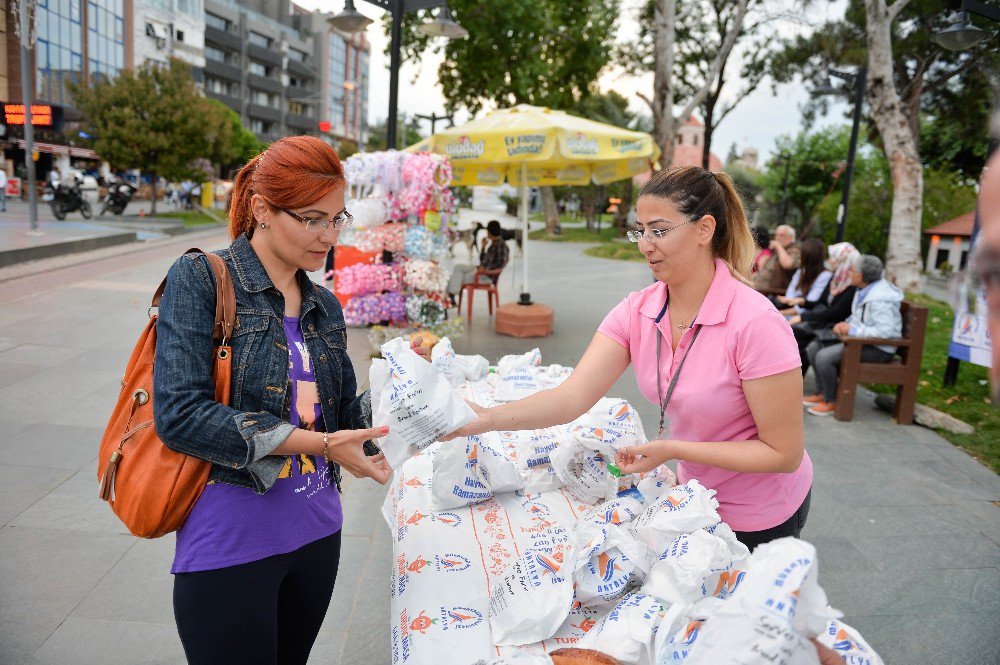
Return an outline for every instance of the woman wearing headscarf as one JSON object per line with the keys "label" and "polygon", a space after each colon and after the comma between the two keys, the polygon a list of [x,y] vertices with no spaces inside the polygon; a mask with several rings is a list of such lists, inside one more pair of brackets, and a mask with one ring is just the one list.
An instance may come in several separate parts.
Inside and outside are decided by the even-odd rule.
{"label": "woman wearing headscarf", "polygon": [[858,251],[851,243],[844,242],[831,245],[828,249],[829,267],[833,274],[822,294],[809,308],[805,308],[798,314],[789,319],[799,348],[803,375],[808,369],[810,363],[805,351],[809,343],[815,339],[818,331],[831,330],[836,323],[846,320],[851,312],[851,307],[856,288],[851,285],[850,269],[860,255]]}

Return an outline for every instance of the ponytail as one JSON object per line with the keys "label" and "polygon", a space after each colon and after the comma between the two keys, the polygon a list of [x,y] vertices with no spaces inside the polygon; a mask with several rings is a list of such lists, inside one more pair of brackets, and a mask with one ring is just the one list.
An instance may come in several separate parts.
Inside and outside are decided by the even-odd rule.
{"label": "ponytail", "polygon": [[645,184],[638,196],[653,196],[670,200],[685,216],[712,215],[717,222],[712,240],[712,248],[714,256],[724,261],[734,277],[747,284],[751,283],[749,278],[756,251],[756,246],[741,200],[730,177],[723,172],[713,172],[697,167],[680,167],[659,171]]}
{"label": "ponytail", "polygon": [[731,178],[725,172],[714,172],[714,178],[723,191],[726,216],[724,233],[721,237],[717,232],[712,244],[717,256],[726,262],[735,276],[749,283],[753,262],[756,252],[756,244],[747,219],[742,201]]}
{"label": "ponytail", "polygon": [[251,199],[254,192],[253,183],[253,177],[258,163],[264,153],[262,152],[245,164],[236,176],[233,186],[228,196],[227,205],[230,237],[234,239],[243,234],[252,237],[254,229],[254,220],[251,208]]}
{"label": "ponytail", "polygon": [[255,229],[251,201],[254,194],[258,194],[270,205],[292,209],[305,207],[319,200],[337,188],[347,186],[342,163],[333,148],[318,138],[307,136],[294,136],[280,139],[250,161],[238,172],[227,201],[230,237],[234,239],[244,234],[251,238]]}

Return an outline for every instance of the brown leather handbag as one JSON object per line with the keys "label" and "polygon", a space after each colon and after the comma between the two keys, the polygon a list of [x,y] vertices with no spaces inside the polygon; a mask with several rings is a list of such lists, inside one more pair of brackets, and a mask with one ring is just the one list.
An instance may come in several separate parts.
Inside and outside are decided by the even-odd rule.
{"label": "brown leather handbag", "polygon": [[[168,449],[156,433],[153,420],[153,375],[155,354],[157,314],[152,314],[133,351],[125,371],[120,395],[102,439],[99,456],[98,477],[100,484],[100,498],[108,502],[117,516],[134,535],[145,538],[156,538],[180,529],[207,483],[211,466],[210,462]],[[222,404],[229,404],[231,381],[231,349],[228,345],[235,321],[235,293],[228,269],[224,261],[216,255],[192,248],[185,253],[200,252],[207,257],[215,275],[216,291],[216,308],[214,328],[214,365],[215,399]],[[153,296],[151,308],[158,307],[166,282],[165,278]]]}

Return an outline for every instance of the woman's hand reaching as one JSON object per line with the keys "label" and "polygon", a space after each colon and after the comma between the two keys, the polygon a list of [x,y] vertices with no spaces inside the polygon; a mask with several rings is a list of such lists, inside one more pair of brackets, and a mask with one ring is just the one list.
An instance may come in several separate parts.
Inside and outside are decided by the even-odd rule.
{"label": "woman's hand reaching", "polygon": [[327,452],[329,460],[335,462],[348,471],[356,478],[369,477],[383,485],[388,481],[392,473],[382,453],[372,456],[366,456],[363,447],[364,442],[368,440],[375,440],[388,434],[388,427],[377,427],[368,429],[352,430],[341,430],[328,435],[329,444]]}
{"label": "woman's hand reaching", "polygon": [[493,431],[497,429],[489,410],[470,401],[466,400],[471,409],[477,414],[477,418],[466,425],[442,437],[440,441],[449,441],[461,437],[466,437],[486,432]]}
{"label": "woman's hand reaching", "polygon": [[431,350],[430,346],[425,346],[423,338],[418,334],[410,339],[410,349],[417,353],[420,357],[429,362],[431,361]]}
{"label": "woman's hand reaching", "polygon": [[654,440],[640,445],[623,447],[615,454],[615,465],[624,473],[628,474],[649,472],[674,457],[670,449],[670,440]]}

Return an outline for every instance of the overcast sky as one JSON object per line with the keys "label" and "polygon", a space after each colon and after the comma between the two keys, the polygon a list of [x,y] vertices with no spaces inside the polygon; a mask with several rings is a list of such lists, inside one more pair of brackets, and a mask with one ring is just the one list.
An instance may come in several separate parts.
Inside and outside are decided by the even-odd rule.
{"label": "overcast sky", "polygon": [[[776,96],[772,94],[770,82],[765,82],[739,104],[735,110],[717,127],[713,140],[713,152],[724,160],[730,146],[735,143],[738,149],[753,147],[758,149],[763,163],[773,149],[775,140],[780,135],[797,133],[801,125],[799,106],[808,100],[808,94],[800,84],[779,85]],[[444,113],[444,100],[436,75],[441,57],[428,53],[420,65],[403,64],[400,75],[399,110],[411,114]],[[380,21],[383,11],[363,0],[355,2],[358,10],[379,22],[369,27],[366,34],[372,45],[369,99],[369,122],[382,122],[387,115],[389,78],[388,59],[384,54],[387,39],[382,31]],[[602,91],[613,89],[630,99],[634,110],[648,114],[648,106],[636,96],[636,92],[652,93],[652,74],[640,77],[623,76],[620,71],[610,69],[603,74],[598,85]],[[846,0],[810,3],[804,19],[810,23],[816,24],[843,16]],[[617,39],[622,41],[637,37],[639,27],[633,16],[643,0],[622,0],[623,9]],[[343,9],[343,0],[297,0],[297,4],[307,8],[336,13]],[[832,105],[830,113],[819,120],[818,125],[847,124],[845,102]],[[768,5],[774,8],[801,8],[802,3],[792,0],[769,0]],[[781,29],[783,34],[807,28],[785,21]],[[736,52],[728,67],[729,71],[738,71],[740,54]],[[733,95],[739,90],[734,80],[723,92],[723,104],[727,93]],[[455,118],[458,124],[470,118],[466,113]],[[425,122],[421,130],[423,134],[429,133],[429,123]],[[501,0],[486,0],[501,5]]]}

